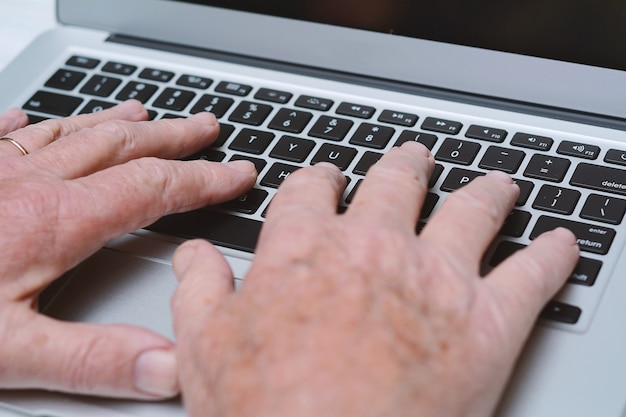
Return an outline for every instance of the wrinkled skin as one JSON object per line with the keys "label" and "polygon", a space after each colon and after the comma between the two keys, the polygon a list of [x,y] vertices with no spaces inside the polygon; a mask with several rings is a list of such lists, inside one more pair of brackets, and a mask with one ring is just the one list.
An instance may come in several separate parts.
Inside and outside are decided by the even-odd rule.
{"label": "wrinkled skin", "polygon": [[174,257],[174,270],[181,282],[172,302],[184,401],[191,416],[269,417],[290,416],[421,416],[490,416],[517,358],[542,306],[561,287],[579,259],[574,235],[563,229],[548,232],[483,277],[479,274],[481,258],[512,208],[519,190],[508,176],[497,171],[481,177],[449,196],[418,237],[414,232],[434,158],[420,144],[408,143],[387,153],[369,172],[346,213],[336,214],[337,201],[346,181],[337,169],[324,163],[295,172],[283,183],[269,210],[253,263],[239,292],[233,293],[231,270],[220,253],[205,241],[189,241],[180,247]]}
{"label": "wrinkled skin", "polygon": [[219,127],[212,114],[199,114],[187,119],[146,122],[147,112],[139,102],[131,101],[100,113],[48,121],[25,127],[28,121],[23,112],[14,108],[0,116],[0,136],[11,137],[25,147],[30,154],[24,156],[9,141],[0,141],[0,252],[2,256],[0,273],[0,388],[40,388],[87,394],[147,399],[167,398],[178,394],[177,364],[172,342],[145,329],[120,325],[100,325],[59,322],[39,314],[36,309],[37,296],[47,285],[101,247],[107,240],[149,224],[164,214],[191,209],[233,198],[251,188],[257,174],[250,163],[217,164],[204,161],[186,162],[164,160],[182,157],[209,145],[217,135]]}

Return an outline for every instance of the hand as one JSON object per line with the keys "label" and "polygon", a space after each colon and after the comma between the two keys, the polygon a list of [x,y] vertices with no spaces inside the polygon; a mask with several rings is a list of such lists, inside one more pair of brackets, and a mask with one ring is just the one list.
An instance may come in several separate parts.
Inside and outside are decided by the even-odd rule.
{"label": "hand", "polygon": [[204,161],[182,162],[154,158],[178,158],[208,146],[217,135],[218,125],[214,117],[205,113],[183,119],[146,122],[147,112],[138,102],[130,101],[103,112],[44,122],[19,129],[27,123],[26,115],[15,109],[0,117],[0,136],[10,136],[30,153],[24,157],[10,141],[0,141],[0,252],[3,258],[0,267],[0,388],[39,388],[108,396],[155,399],[176,395],[178,391],[176,362],[171,341],[144,329],[121,325],[101,325],[60,322],[36,313],[36,299],[41,290],[58,277],[97,250],[108,240],[149,224],[165,214],[191,209],[234,198],[252,186],[257,175],[251,163],[216,164]]}
{"label": "hand", "polygon": [[204,241],[185,242],[174,255],[174,270],[181,282],[173,301],[182,394],[191,416],[458,416],[487,416],[492,412],[524,342],[545,302],[556,293],[578,261],[578,248],[573,234],[562,228],[543,235],[483,277],[479,274],[482,256],[512,208],[519,190],[508,176],[500,172],[488,173],[449,196],[418,237],[414,231],[434,161],[420,144],[408,143],[387,153],[369,172],[346,213],[336,214],[337,203],[345,183],[338,169],[322,164],[297,171],[284,182],[269,209],[253,263],[239,292],[233,294],[231,269],[215,249]]}

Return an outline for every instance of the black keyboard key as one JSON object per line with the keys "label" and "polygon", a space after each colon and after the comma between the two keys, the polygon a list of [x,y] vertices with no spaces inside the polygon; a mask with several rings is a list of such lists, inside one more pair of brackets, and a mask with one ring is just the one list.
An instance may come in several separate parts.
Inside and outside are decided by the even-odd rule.
{"label": "black keyboard key", "polygon": [[443,172],[444,168],[441,164],[435,164],[433,171],[429,180],[428,186],[429,188],[433,188]]}
{"label": "black keyboard key", "polygon": [[311,166],[319,162],[329,162],[335,164],[341,171],[346,170],[356,155],[357,153],[356,149],[337,145],[328,143],[324,143],[312,159]]}
{"label": "black keyboard key", "polygon": [[83,68],[88,69],[92,69],[96,67],[100,64],[100,60],[86,57],[82,56],[73,56],[66,61],[66,65],[70,66]]}
{"label": "black keyboard key", "polygon": [[605,162],[624,166],[625,164],[626,166],[626,150],[610,149],[605,156],[604,160]]}
{"label": "black keyboard key", "polygon": [[563,179],[570,165],[570,161],[568,159],[560,158],[549,155],[538,154],[533,155],[524,173],[524,176],[553,182],[561,182]]}
{"label": "black keyboard key", "polygon": [[232,121],[257,126],[261,125],[265,120],[273,109],[271,106],[247,101],[242,101],[230,115],[229,120]]}
{"label": "black keyboard key", "polygon": [[229,146],[230,149],[255,154],[262,154],[268,147],[274,138],[274,134],[270,132],[250,129],[242,129]]}
{"label": "black keyboard key", "polygon": [[63,117],[70,116],[78,107],[83,101],[81,98],[54,93],[38,91],[24,104],[23,108],[26,110],[34,111]]}
{"label": "black keyboard key", "polygon": [[314,110],[325,111],[329,110],[332,106],[334,102],[332,100],[304,95],[298,98],[295,103],[296,106],[310,109]]}
{"label": "black keyboard key", "polygon": [[532,206],[535,209],[552,212],[565,215],[569,215],[573,213],[574,209],[580,198],[581,194],[579,191],[550,185],[543,185],[539,191],[537,196]]}
{"label": "black keyboard key", "polygon": [[79,114],[83,114],[94,113],[110,108],[116,105],[117,103],[110,102],[98,100],[91,100],[80,110]]}
{"label": "black keyboard key", "polygon": [[443,191],[452,192],[466,185],[474,179],[479,176],[486,175],[482,172],[473,171],[457,168],[453,168],[445,179],[440,188]]}
{"label": "black keyboard key", "polygon": [[231,157],[229,161],[244,160],[245,160],[249,161],[253,163],[257,172],[257,174],[261,173],[267,164],[267,160],[258,158],[251,157],[247,155],[238,155],[236,154]]}
{"label": "black keyboard key", "polygon": [[395,129],[389,127],[367,123],[362,123],[349,141],[349,143],[356,145],[368,147],[376,149],[382,149],[386,147],[395,132]]}
{"label": "black keyboard key", "polygon": [[464,165],[470,165],[473,161],[481,147],[480,144],[473,142],[447,138],[436,153],[436,159],[447,162]]}
{"label": "black keyboard key", "polygon": [[622,222],[626,209],[626,201],[621,199],[594,194],[590,194],[585,203],[582,209],[580,216],[582,218],[616,225]]}
{"label": "black keyboard key", "polygon": [[86,77],[86,73],[71,70],[61,69],[51,76],[45,84],[46,87],[64,90],[68,91],[73,89]]}
{"label": "black keyboard key", "polygon": [[420,214],[420,219],[425,219],[429,217],[432,213],[436,205],[439,200],[439,195],[432,193],[427,193],[426,197],[423,203]]}
{"label": "black keyboard key", "polygon": [[312,118],[312,113],[284,108],[281,108],[269,124],[268,127],[272,129],[289,132],[290,133],[301,133]]}
{"label": "black keyboard key", "polygon": [[526,180],[514,179],[515,183],[517,184],[520,189],[520,193],[515,204],[516,206],[520,206],[525,205],[531,193],[534,188],[534,183]]}
{"label": "black keyboard key", "polygon": [[581,250],[593,253],[604,255],[608,252],[616,234],[615,230],[610,228],[563,219],[546,216],[541,216],[538,220],[530,235],[530,240],[534,239],[544,232],[560,227],[564,227],[572,231],[576,237]]}
{"label": "black keyboard key", "polygon": [[[587,286],[592,286],[596,281],[603,263],[599,260],[583,257],[579,257],[579,260],[574,270],[568,279],[568,283]],[[526,245],[508,241],[501,241],[498,245],[488,264],[494,267],[500,263],[518,250],[523,249]]]}
{"label": "black keyboard key", "polygon": [[368,119],[372,117],[376,110],[374,107],[357,104],[353,103],[343,102],[339,104],[336,110],[337,114],[359,118]]}
{"label": "black keyboard key", "polygon": [[499,170],[511,174],[516,173],[525,157],[525,153],[521,151],[495,146],[490,146],[485,153],[479,165],[480,168],[491,170]]}
{"label": "black keyboard key", "polygon": [[274,163],[262,179],[260,183],[262,185],[274,188],[278,188],[287,177],[301,167],[282,163]]}
{"label": "black keyboard key", "polygon": [[351,204],[355,196],[357,191],[363,180],[361,179],[359,179],[356,183],[355,185],[350,192],[346,197],[345,201],[347,204]]}
{"label": "black keyboard key", "polygon": [[230,98],[221,96],[207,94],[202,96],[190,111],[191,114],[195,114],[201,112],[210,112],[214,114],[216,118],[220,118],[224,116],[224,115],[233,104],[234,100]]}
{"label": "black keyboard key", "polygon": [[181,111],[185,109],[195,96],[194,92],[186,90],[174,88],[166,88],[152,104],[156,107],[174,111]]}
{"label": "black keyboard key", "polygon": [[213,148],[215,148],[223,146],[228,138],[231,136],[235,129],[236,128],[232,125],[223,123],[220,123],[220,131],[218,136],[212,145]]}
{"label": "black keyboard key", "polygon": [[579,142],[563,141],[557,149],[557,153],[570,156],[578,157],[586,159],[596,159],[600,153],[600,149],[598,146],[581,143]]}
{"label": "black keyboard key", "polygon": [[626,170],[615,168],[589,164],[585,163],[581,163],[576,168],[570,181],[570,185],[578,186],[589,189],[626,196]]}
{"label": "black keyboard key", "polygon": [[134,82],[130,82],[117,94],[116,99],[122,101],[133,99],[137,100],[145,104],[154,94],[158,88],[156,85],[146,83],[138,82],[132,81]]}
{"label": "black keyboard key", "polygon": [[447,134],[454,135],[458,134],[462,127],[462,124],[458,122],[436,118],[427,117],[421,127],[424,130],[433,131]]}
{"label": "black keyboard key", "polygon": [[173,72],[167,71],[151,68],[146,68],[140,72],[138,77],[144,79],[161,82],[167,82],[171,80],[175,75]]}
{"label": "black keyboard key", "polygon": [[468,129],[465,136],[469,138],[483,140],[500,143],[503,142],[507,135],[507,131],[502,129],[498,129],[482,126],[475,125],[471,125]]}
{"label": "black keyboard key", "polygon": [[92,95],[100,97],[107,97],[112,94],[115,89],[121,84],[121,80],[117,78],[99,75],[95,75],[81,88],[80,92],[86,94]]}
{"label": "black keyboard key", "polygon": [[185,238],[203,238],[217,245],[252,253],[256,245],[262,225],[261,221],[246,218],[224,212],[202,209],[189,212],[165,216],[146,229],[153,231]]}
{"label": "black keyboard key", "polygon": [[526,229],[529,223],[532,216],[529,212],[524,211],[520,210],[512,210],[512,211],[507,218],[504,223],[499,233],[505,236],[512,237],[521,237]]}
{"label": "black keyboard key", "polygon": [[411,141],[422,143],[424,145],[430,150],[432,150],[438,139],[436,135],[408,130],[404,130],[400,135],[394,146],[399,146],[406,142]]}
{"label": "black keyboard key", "polygon": [[415,114],[389,110],[383,110],[381,114],[378,119],[378,121],[402,126],[411,127],[415,125],[419,117]]}
{"label": "black keyboard key", "polygon": [[220,207],[224,209],[250,215],[255,213],[260,207],[268,196],[268,192],[264,190],[253,188],[245,194],[235,199],[222,204]]}
{"label": "black keyboard key", "polygon": [[209,78],[186,74],[182,74],[175,83],[181,86],[204,90],[208,88],[212,84],[213,80],[209,79]]}
{"label": "black keyboard key", "polygon": [[544,308],[540,314],[540,318],[547,320],[569,324],[573,324],[577,323],[582,313],[581,309],[575,306],[555,301],[551,301]]}
{"label": "black keyboard key", "polygon": [[137,66],[116,62],[108,62],[103,66],[102,71],[112,73],[129,76],[137,70]]}
{"label": "black keyboard key", "polygon": [[234,82],[228,82],[220,82],[215,88],[216,92],[224,93],[239,96],[245,96],[249,94],[252,90],[252,86],[238,83]]}
{"label": "black keyboard key", "polygon": [[513,137],[511,141],[512,145],[535,150],[542,151],[548,151],[552,146],[554,141],[552,138],[535,135],[524,133],[516,133]]}
{"label": "black keyboard key", "polygon": [[330,140],[341,141],[347,134],[353,125],[351,120],[325,116],[321,116],[314,125],[309,132],[309,136]]}
{"label": "black keyboard key", "polygon": [[264,88],[260,88],[253,98],[260,100],[272,102],[282,104],[286,104],[293,96],[291,93],[272,89]]}
{"label": "black keyboard key", "polygon": [[30,124],[34,124],[38,123],[42,121],[48,120],[51,118],[38,115],[27,114],[28,118],[28,123]]}
{"label": "black keyboard key", "polygon": [[315,146],[315,142],[311,140],[284,135],[270,153],[270,157],[289,161],[302,163],[309,155]]}
{"label": "black keyboard key", "polygon": [[365,175],[372,165],[373,165],[384,155],[380,153],[367,151],[364,154],[354,168],[353,172],[358,175]]}
{"label": "black keyboard key", "polygon": [[568,281],[570,283],[587,286],[593,286],[596,281],[602,266],[602,262],[596,259],[580,257],[578,263]]}
{"label": "black keyboard key", "polygon": [[183,158],[183,160],[203,160],[215,162],[222,162],[226,157],[226,153],[221,151],[216,150],[211,148],[206,148],[187,157]]}

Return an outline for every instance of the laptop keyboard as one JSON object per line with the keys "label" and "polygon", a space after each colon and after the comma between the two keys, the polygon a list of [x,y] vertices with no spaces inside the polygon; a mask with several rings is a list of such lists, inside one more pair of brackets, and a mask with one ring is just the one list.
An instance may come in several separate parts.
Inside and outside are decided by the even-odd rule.
{"label": "laptop keyboard", "polygon": [[621,233],[617,233],[626,211],[626,150],[592,139],[579,142],[533,133],[533,127],[495,121],[485,124],[484,120],[461,114],[453,118],[417,106],[413,109],[377,101],[370,97],[355,98],[338,92],[322,93],[299,86],[254,83],[238,80],[236,75],[218,78],[204,69],[189,73],[132,63],[77,55],[69,57],[23,105],[33,123],[47,118],[99,111],[127,99],[137,99],[145,104],[152,119],[182,117],[203,111],[213,112],[220,122],[221,132],[214,145],[187,158],[221,162],[246,158],[254,163],[259,174],[256,186],[246,195],[222,205],[165,217],[146,229],[185,238],[204,238],[226,247],[253,253],[269,202],[280,185],[294,170],[322,161],[334,163],[345,173],[349,183],[338,210],[345,210],[367,171],[388,149],[407,141],[421,142],[435,154],[436,165],[418,226],[419,230],[449,193],[491,170],[507,171],[517,182],[521,191],[515,207],[486,257],[486,271],[545,231],[562,225],[575,233],[582,251],[580,260],[564,291],[545,307],[541,317],[562,327],[575,329],[583,317],[592,313],[606,283],[602,283],[602,270],[607,277],[613,262],[605,255],[622,245]]}

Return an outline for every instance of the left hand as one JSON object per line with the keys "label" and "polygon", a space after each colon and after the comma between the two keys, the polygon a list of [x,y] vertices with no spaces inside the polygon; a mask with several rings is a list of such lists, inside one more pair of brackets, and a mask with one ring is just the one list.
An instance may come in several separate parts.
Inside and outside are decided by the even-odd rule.
{"label": "left hand", "polygon": [[24,157],[10,141],[0,140],[0,318],[0,388],[40,388],[87,394],[148,399],[166,398],[178,394],[177,369],[172,342],[145,329],[128,326],[60,322],[37,313],[37,297],[44,287],[100,248],[108,240],[147,225],[164,215],[229,200],[243,193],[253,185],[256,175],[253,164],[245,162],[223,164],[201,161],[165,160],[183,157],[210,145],[217,135],[219,127],[214,115],[201,113],[186,119],[147,121],[147,112],[139,102],[129,101],[102,112],[43,122],[25,127],[28,118],[20,110],[11,110],[0,117],[0,136],[12,137],[30,153]]}

